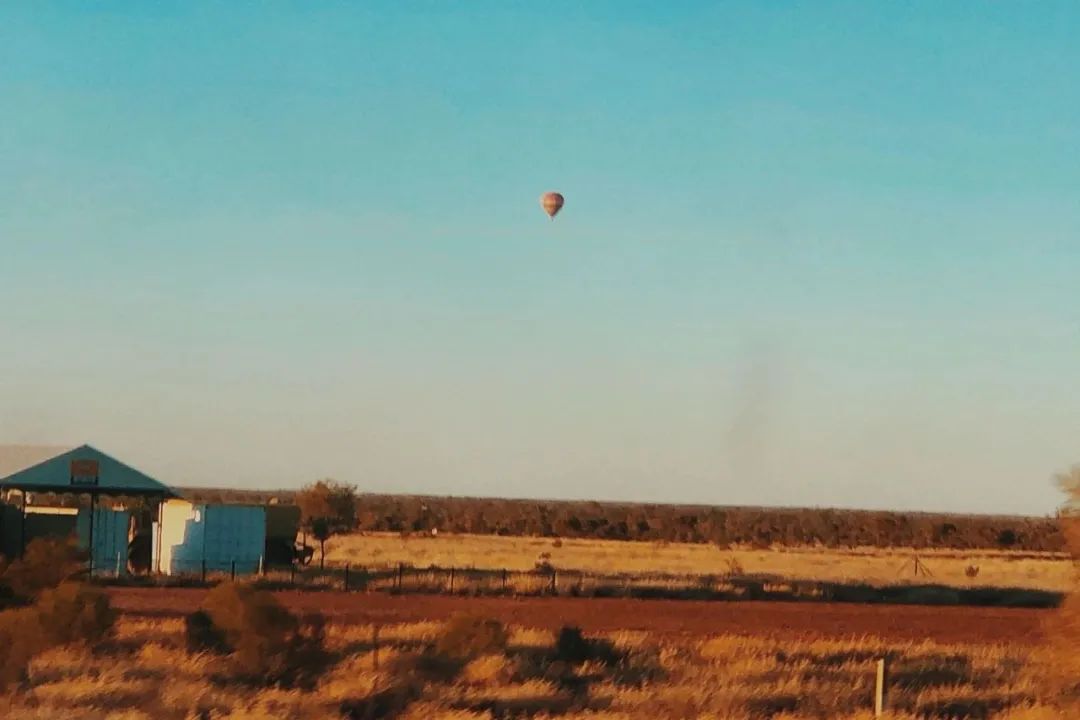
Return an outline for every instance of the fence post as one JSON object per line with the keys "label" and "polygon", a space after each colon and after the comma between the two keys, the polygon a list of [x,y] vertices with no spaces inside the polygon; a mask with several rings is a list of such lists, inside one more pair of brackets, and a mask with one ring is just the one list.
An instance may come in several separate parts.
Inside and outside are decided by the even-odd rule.
{"label": "fence post", "polygon": [[206,583],[206,562],[204,558],[201,562],[201,583],[204,584]]}
{"label": "fence post", "polygon": [[397,589],[399,593],[403,590],[403,583],[404,563],[399,563],[397,581]]}
{"label": "fence post", "polygon": [[452,595],[454,591],[455,569],[452,567],[450,568],[449,585],[449,593]]}
{"label": "fence post", "polygon": [[552,569],[551,578],[551,591],[552,595],[557,595],[557,580],[556,582],[557,575],[557,571],[554,569]]}
{"label": "fence post", "polygon": [[504,568],[502,571],[502,589],[505,594],[507,587],[508,575],[508,571]]}
{"label": "fence post", "polygon": [[882,658],[877,661],[876,668],[875,696],[874,701],[874,717],[883,717],[886,704],[886,694],[887,672],[886,659]]}
{"label": "fence post", "polygon": [[344,570],[344,588],[345,592],[349,592],[349,564],[347,563]]}
{"label": "fence post", "polygon": [[231,563],[231,580],[235,582],[236,572],[236,562],[234,559]]}

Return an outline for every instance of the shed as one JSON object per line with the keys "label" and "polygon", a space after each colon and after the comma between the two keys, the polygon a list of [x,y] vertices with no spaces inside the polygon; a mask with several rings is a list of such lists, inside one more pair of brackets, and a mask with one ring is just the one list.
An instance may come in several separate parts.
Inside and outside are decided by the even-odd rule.
{"label": "shed", "polygon": [[[142,497],[160,502],[176,495],[172,489],[142,472],[88,445],[64,451],[9,445],[0,455],[0,498],[17,489],[20,495],[20,506],[14,514],[10,509],[0,513],[0,521],[6,526],[17,518],[17,544],[4,546],[8,554],[22,553],[28,540],[27,495],[31,493],[50,493],[62,495],[90,496],[89,511],[80,512],[76,525],[81,546],[92,549],[90,572],[103,561],[105,566],[112,567],[116,564],[116,553],[123,547],[123,556],[127,555],[127,516],[117,516],[115,511],[101,510],[97,507],[99,496]],[[10,542],[15,539],[15,533],[5,526],[0,531],[0,538]],[[106,526],[96,532],[100,536],[95,539],[95,529],[103,522]]]}
{"label": "shed", "polygon": [[266,507],[256,505],[197,504],[183,499],[171,499],[163,504],[153,537],[155,544],[154,555],[158,563],[157,570],[167,575],[196,574],[203,572],[235,572],[239,574],[252,574],[263,568],[267,531]]}

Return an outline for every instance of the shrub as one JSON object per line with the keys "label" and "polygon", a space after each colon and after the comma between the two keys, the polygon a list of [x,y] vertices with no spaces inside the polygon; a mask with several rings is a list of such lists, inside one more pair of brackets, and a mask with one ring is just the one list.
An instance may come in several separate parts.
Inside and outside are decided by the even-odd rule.
{"label": "shrub", "polygon": [[229,652],[229,648],[225,640],[224,634],[214,624],[208,613],[202,610],[198,610],[185,616],[185,636],[188,653],[201,653],[206,652],[218,654],[225,654]]}
{"label": "shrub", "polygon": [[592,659],[592,648],[590,643],[584,636],[581,630],[577,627],[565,626],[560,630],[555,647],[555,656],[558,661],[574,664],[580,664]]}
{"label": "shrub", "polygon": [[0,690],[25,680],[29,663],[33,656],[45,648],[45,643],[40,628],[37,611],[32,608],[20,608],[0,613],[0,646],[3,650],[0,654]]}
{"label": "shrub", "polygon": [[209,617],[213,626],[221,632],[239,667],[245,672],[253,674],[267,674],[277,670],[289,638],[298,628],[295,618],[268,593],[249,586],[229,582],[217,585],[206,596],[202,608]]}
{"label": "shrub", "polygon": [[98,642],[106,637],[112,628],[115,619],[115,615],[104,592],[97,588],[74,582],[65,582],[56,588],[43,591],[36,604],[41,630],[47,642],[53,645],[61,645],[77,642],[90,644]]}
{"label": "shrub", "polygon": [[[502,624],[497,621],[463,613],[454,617],[448,622],[440,636],[420,653],[396,655],[390,666],[391,674],[401,682],[418,687],[431,682],[449,682],[455,679],[471,662],[483,657],[491,663],[498,662],[493,658],[504,657],[508,641],[508,634]],[[479,665],[473,669],[479,673]]]}
{"label": "shrub", "polygon": [[269,593],[246,585],[222,583],[211,590],[204,601],[201,615],[193,614],[187,622],[189,648],[214,648],[231,653],[238,669],[245,675],[258,676],[270,684],[311,685],[325,667],[329,658],[323,648],[325,622],[321,615],[313,614],[298,620]]}
{"label": "shrub", "polygon": [[313,688],[326,668],[331,664],[332,658],[325,648],[325,619],[320,613],[313,613],[302,616],[297,627],[287,639],[284,657],[284,672],[279,680],[285,684],[299,686],[306,689]]}
{"label": "shrub", "polygon": [[559,633],[554,650],[555,660],[573,665],[577,665],[592,661],[599,662],[606,665],[614,664],[619,661],[619,653],[610,642],[602,640],[586,638],[578,627],[564,626]]}
{"label": "shrub", "polygon": [[18,597],[26,601],[34,599],[44,590],[57,587],[63,582],[75,576],[79,571],[86,554],[78,550],[72,540],[53,538],[36,538],[29,543],[22,558],[14,561],[5,569],[2,579],[4,584]]}
{"label": "shrub", "polygon": [[495,620],[466,614],[454,617],[447,625],[443,633],[436,642],[434,649],[437,654],[464,662],[474,659],[482,655],[504,653],[508,642],[508,635],[503,625]]}

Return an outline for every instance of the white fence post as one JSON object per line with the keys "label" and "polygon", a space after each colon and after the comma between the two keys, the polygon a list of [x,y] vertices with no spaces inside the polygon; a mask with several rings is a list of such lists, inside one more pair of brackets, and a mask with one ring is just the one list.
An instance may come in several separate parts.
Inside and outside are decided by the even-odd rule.
{"label": "white fence post", "polygon": [[887,674],[886,659],[878,659],[876,666],[876,675],[874,705],[874,717],[883,717],[886,703],[886,692]]}

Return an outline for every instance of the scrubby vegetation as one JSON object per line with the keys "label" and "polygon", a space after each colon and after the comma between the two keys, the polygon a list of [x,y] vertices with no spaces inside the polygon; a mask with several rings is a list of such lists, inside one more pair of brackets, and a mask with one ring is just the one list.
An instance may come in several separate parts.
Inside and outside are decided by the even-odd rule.
{"label": "scrubby vegetation", "polygon": [[200,610],[189,616],[186,621],[186,645],[189,651],[223,654],[230,657],[238,678],[288,686],[312,686],[329,659],[323,648],[324,619],[319,615],[297,618],[282,606],[271,594],[248,585],[227,582],[214,587],[207,595]]}
{"label": "scrubby vegetation", "polygon": [[23,558],[4,565],[0,580],[10,607],[0,613],[0,688],[9,688],[27,680],[27,670],[33,658],[54,648],[74,644],[92,646],[106,639],[113,628],[115,616],[104,593],[99,589],[74,580],[81,559],[71,542],[43,539],[29,543]]}
{"label": "scrubby vegetation", "polygon": [[[886,643],[869,638],[840,641],[804,641],[794,638],[758,639],[731,637],[656,636],[639,631],[597,635],[568,628],[558,633],[511,627],[499,630],[481,618],[455,618],[447,622],[388,626],[328,625],[323,639],[330,662],[313,684],[305,688],[250,682],[228,674],[228,663],[208,652],[189,653],[185,647],[184,621],[126,618],[118,623],[115,642],[95,654],[74,645],[40,654],[31,661],[21,690],[0,695],[0,715],[7,720],[73,719],[180,720],[199,716],[227,720],[352,720],[362,718],[493,720],[500,718],[558,718],[562,720],[627,720],[638,717],[660,720],[707,717],[729,720],[869,720],[876,658],[891,658],[890,720],[945,718],[1033,720],[1078,716],[1045,696],[1035,670],[1038,653],[1027,647]],[[452,674],[428,673],[418,658],[441,656],[440,648],[456,657]]]}
{"label": "scrubby vegetation", "polygon": [[78,576],[86,559],[86,554],[76,549],[74,542],[68,539],[52,538],[38,538],[28,543],[22,558],[6,563],[0,576],[0,583],[6,590],[6,595],[14,602],[28,602],[37,597],[42,591],[59,586],[63,582]]}
{"label": "scrubby vegetation", "polygon": [[75,582],[64,582],[57,587],[44,590],[39,596],[34,606],[37,613],[41,636],[50,647],[77,642],[93,644],[104,640],[113,626],[115,616],[104,593],[98,588]]}
{"label": "scrubby vegetation", "polygon": [[504,653],[509,638],[505,629],[498,621],[474,615],[460,615],[450,621],[434,645],[435,652],[453,659],[466,662],[484,655]]}

